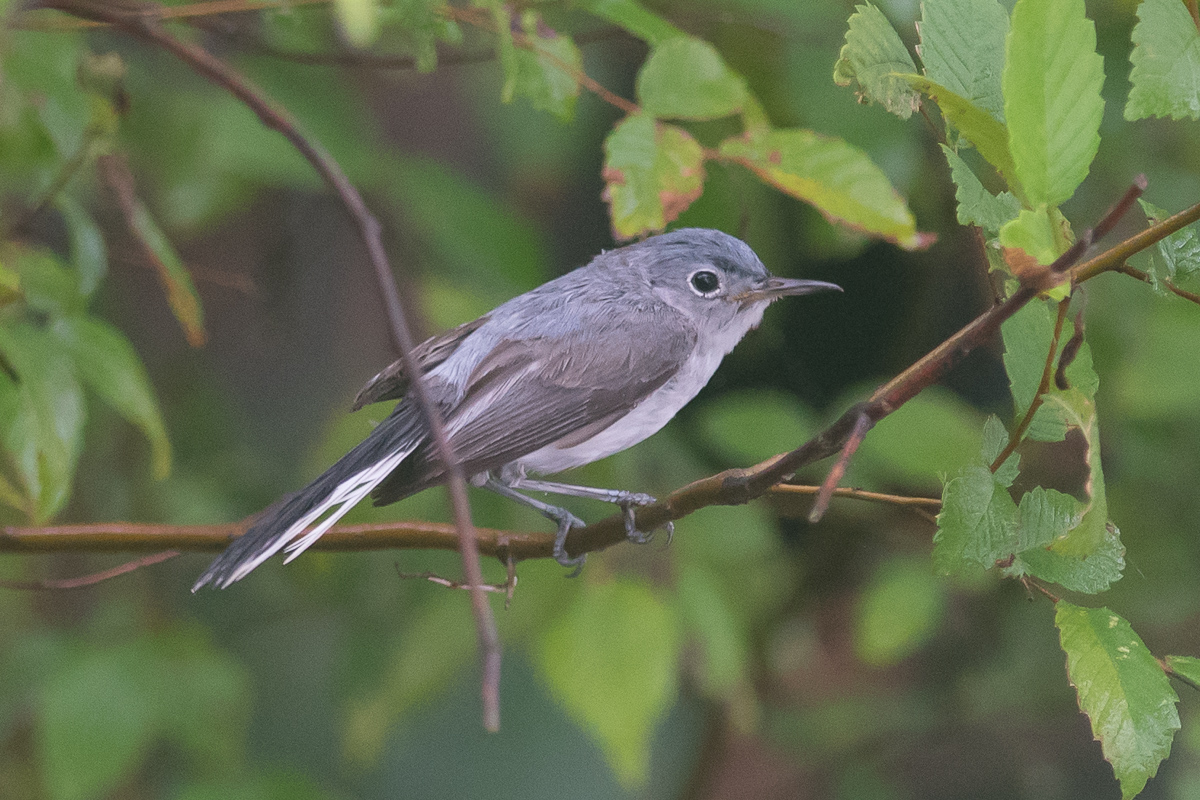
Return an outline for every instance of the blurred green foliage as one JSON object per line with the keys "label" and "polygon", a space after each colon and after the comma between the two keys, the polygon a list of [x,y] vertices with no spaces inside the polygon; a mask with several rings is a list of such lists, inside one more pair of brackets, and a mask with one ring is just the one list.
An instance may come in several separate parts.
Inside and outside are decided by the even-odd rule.
{"label": "blurred green foliage", "polygon": [[[903,495],[946,493],[938,523],[905,509],[838,498],[821,524],[805,523],[808,503],[778,496],[743,507],[706,508],[679,522],[674,543],[598,553],[574,582],[552,563],[522,563],[511,609],[494,602],[506,650],[501,734],[480,731],[474,632],[465,596],[397,573],[459,574],[453,553],[309,554],[286,568],[273,563],[224,593],[186,593],[204,558],[194,555],[76,591],[0,591],[0,798],[25,798],[658,797],[781,794],[800,797],[1100,797],[1141,796],[1188,798],[1200,783],[1195,664],[1200,567],[1196,546],[1200,310],[1169,290],[1195,290],[1195,228],[1134,259],[1153,287],[1113,273],[1082,286],[1057,337],[1054,303],[1038,299],[1004,327],[1003,352],[981,353],[877,426],[853,460],[846,484]],[[1047,264],[1106,210],[1138,171],[1150,177],[1145,216],[1157,221],[1200,200],[1195,24],[1182,0],[1131,2],[936,0],[857,6],[832,0],[599,1],[449,9],[429,0],[345,0],[184,17],[168,30],[227,61],[286,109],[341,164],[383,223],[406,300],[423,332],[458,324],[625,239],[668,225],[710,225],[744,236],[775,273],[837,280],[847,294],[779,304],[673,426],[637,448],[578,471],[571,480],[657,493],[791,449],[986,307],[1028,263],[1004,257],[1003,246]],[[360,439],[387,409],[343,413],[361,382],[389,361],[381,310],[353,230],[302,157],[235,99],[164,53],[103,27],[83,31],[64,15],[6,4],[0,51],[0,516],[9,524],[122,520],[201,524],[237,520],[300,486]],[[121,555],[5,555],[0,580],[80,575],[116,564]],[[543,530],[542,518],[487,494],[471,495],[477,524]],[[448,517],[440,490],[383,509],[355,508],[346,521]],[[1060,353],[1085,309],[1086,339],[1058,387],[1037,398],[1048,352]],[[641,108],[628,116],[579,87],[583,73]],[[1035,402],[1024,444],[1002,465],[992,464]],[[1067,595],[1056,611],[1003,573]],[[1188,680],[1178,707],[1153,655]]]}

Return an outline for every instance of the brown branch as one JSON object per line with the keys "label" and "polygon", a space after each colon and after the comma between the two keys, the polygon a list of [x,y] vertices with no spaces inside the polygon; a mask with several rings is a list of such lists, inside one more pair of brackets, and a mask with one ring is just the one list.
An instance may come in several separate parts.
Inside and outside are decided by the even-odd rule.
{"label": "brown branch", "polygon": [[[1114,268],[1114,271],[1122,273],[1148,284],[1153,284],[1153,279],[1148,273],[1130,265],[1128,263],[1124,263],[1119,266]],[[1160,281],[1168,290],[1181,297],[1193,303],[1200,304],[1200,295],[1177,287],[1173,282],[1167,279]]]}
{"label": "brown branch", "polygon": [[[876,502],[905,507],[920,507],[936,509],[940,509],[942,502],[939,498],[888,494],[850,487],[837,487],[832,496]],[[770,488],[767,493],[784,496],[791,495],[817,495],[823,487],[810,485],[790,484],[785,483],[776,485]]]}
{"label": "brown branch", "polygon": [[37,581],[18,581],[0,580],[0,588],[32,591],[67,590],[88,587],[144,567],[160,563],[180,555],[179,550],[167,550],[142,557],[107,570],[71,579],[49,579]]}
{"label": "brown branch", "polygon": [[448,487],[457,526],[466,582],[473,588],[470,594],[479,643],[483,674],[482,701],[485,727],[490,731],[499,729],[499,684],[500,650],[498,635],[486,596],[481,589],[482,573],[467,501],[464,476],[412,353],[415,344],[407,326],[393,274],[382,243],[381,226],[335,160],[318,144],[301,133],[296,122],[286,110],[272,102],[233,69],[198,46],[177,39],[162,27],[157,4],[131,8],[107,4],[101,0],[47,0],[46,5],[82,18],[100,20],[141,40],[166,50],[250,108],[266,127],[278,131],[297,149],[337,195],[357,227],[364,244],[384,302],[393,343],[412,382],[411,390],[428,423],[436,453],[446,468]]}

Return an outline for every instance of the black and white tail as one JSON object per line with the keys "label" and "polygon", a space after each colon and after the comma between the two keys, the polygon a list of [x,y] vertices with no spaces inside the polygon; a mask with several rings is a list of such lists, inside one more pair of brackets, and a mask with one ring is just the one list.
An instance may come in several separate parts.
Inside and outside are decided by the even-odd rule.
{"label": "black and white tail", "polygon": [[285,562],[293,559],[310,546],[357,503],[364,499],[406,458],[424,442],[426,429],[420,412],[410,404],[402,402],[392,414],[373,430],[367,438],[305,488],[282,499],[264,511],[246,533],[235,541],[215,559],[192,587],[193,593],[210,582],[217,588],[225,588],[246,575],[282,548],[289,554]]}

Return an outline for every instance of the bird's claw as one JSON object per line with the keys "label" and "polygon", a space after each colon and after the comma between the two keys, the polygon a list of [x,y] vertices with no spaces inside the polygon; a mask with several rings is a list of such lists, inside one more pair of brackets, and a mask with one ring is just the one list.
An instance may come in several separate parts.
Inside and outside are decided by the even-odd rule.
{"label": "bird's claw", "polygon": [[565,543],[571,529],[576,527],[581,528],[587,526],[581,519],[563,509],[557,509],[563,513],[558,518],[558,529],[556,533],[553,550],[553,557],[562,566],[575,569],[566,577],[574,578],[580,574],[587,557],[586,553],[572,557],[566,551]]}

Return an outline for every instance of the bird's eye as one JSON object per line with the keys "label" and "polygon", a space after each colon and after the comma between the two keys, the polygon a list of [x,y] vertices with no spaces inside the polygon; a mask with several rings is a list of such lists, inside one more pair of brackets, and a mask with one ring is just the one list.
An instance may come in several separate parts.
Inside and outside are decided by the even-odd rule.
{"label": "bird's eye", "polygon": [[690,286],[699,295],[703,297],[713,296],[720,287],[720,281],[718,275],[714,272],[710,270],[699,270],[691,274],[689,280]]}

